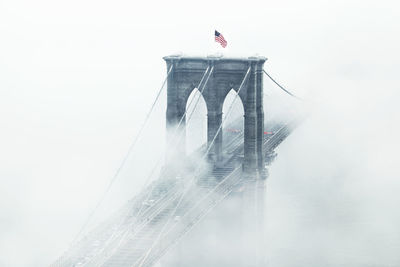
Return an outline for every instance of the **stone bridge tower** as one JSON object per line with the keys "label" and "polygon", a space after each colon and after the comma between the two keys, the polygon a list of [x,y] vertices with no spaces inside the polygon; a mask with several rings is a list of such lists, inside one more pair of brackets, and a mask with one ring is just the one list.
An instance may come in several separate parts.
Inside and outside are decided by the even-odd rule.
{"label": "stone bridge tower", "polygon": [[[172,66],[170,75],[168,76],[166,121],[167,125],[167,139],[173,138],[171,134],[185,130],[185,117],[180,125],[180,129],[176,129],[181,119],[185,115],[186,105],[191,92],[196,88],[204,75],[203,81],[198,90],[204,90],[202,94],[207,106],[207,142],[210,149],[208,157],[210,161],[216,164],[222,160],[222,146],[223,132],[219,131],[217,136],[218,129],[222,121],[222,111],[224,100],[231,89],[238,91],[243,81],[239,94],[244,108],[244,151],[243,172],[250,175],[261,174],[263,177],[264,167],[264,157],[262,151],[264,132],[263,87],[263,65],[267,58],[261,57],[235,58],[214,57],[200,57],[168,56],[163,58],[166,62],[168,71]],[[181,155],[185,154],[185,135],[182,135],[181,141],[172,149]],[[248,72],[247,78],[243,80]],[[211,143],[215,136],[215,141]]]}

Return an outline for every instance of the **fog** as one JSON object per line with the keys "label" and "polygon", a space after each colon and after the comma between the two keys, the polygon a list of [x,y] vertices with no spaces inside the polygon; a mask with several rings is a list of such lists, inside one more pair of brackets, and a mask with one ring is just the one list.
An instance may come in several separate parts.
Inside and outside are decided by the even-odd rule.
{"label": "fog", "polygon": [[[259,54],[269,58],[264,67],[273,77],[304,100],[302,104],[286,95],[265,77],[264,85],[265,116],[279,114],[286,117],[294,107],[302,106],[310,115],[277,150],[278,156],[269,169],[266,200],[266,257],[269,266],[400,266],[400,255],[399,171],[399,77],[397,73],[400,68],[399,5],[394,1],[251,1],[236,3],[229,1],[173,1],[137,3],[130,1],[43,1],[1,0],[0,8],[0,266],[46,266],[61,254],[73,240],[98,202],[124,157],[166,75],[166,66],[161,57],[178,52],[200,55],[222,53],[226,56],[248,56]],[[166,98],[164,93],[152,115],[144,133],[96,215],[106,216],[140,191],[154,165],[163,152],[165,144],[165,114]],[[215,28],[229,41],[226,49],[219,48],[212,38]]]}

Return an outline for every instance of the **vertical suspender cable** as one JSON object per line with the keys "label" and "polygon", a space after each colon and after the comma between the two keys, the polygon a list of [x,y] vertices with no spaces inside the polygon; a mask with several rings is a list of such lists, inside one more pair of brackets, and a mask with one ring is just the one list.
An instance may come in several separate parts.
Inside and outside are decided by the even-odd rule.
{"label": "vertical suspender cable", "polygon": [[156,104],[164,88],[168,78],[172,70],[173,66],[171,66],[167,73],[167,75],[163,82],[153,103],[145,118],[145,119],[140,128],[129,148],[122,161],[109,183],[106,189],[98,202],[93,210],[92,210],[84,224],[76,236],[71,243],[72,244],[77,240],[87,226],[90,221],[97,210],[103,202],[109,191],[116,180],[127,160],[132,151],[140,137],[145,126],[150,116],[153,111]]}
{"label": "vertical suspender cable", "polygon": [[246,81],[251,68],[252,67],[249,67],[244,78],[243,79],[238,91],[230,106],[224,119],[222,120],[220,125],[209,146],[207,150],[203,159],[204,160],[208,153],[211,149],[216,139],[222,128],[224,122],[231,111],[236,100],[239,95],[239,93],[243,86],[245,82]]}
{"label": "vertical suspender cable", "polygon": [[[161,237],[164,232],[166,227],[169,223],[172,217],[176,212],[179,206],[183,199],[183,198],[189,190],[186,190],[186,191],[182,193],[177,204],[174,208],[167,220],[167,222],[165,223],[156,239],[146,253],[143,258],[139,263],[138,267],[142,267],[150,253],[157,243]],[[225,120],[222,120],[220,125],[206,152],[201,161],[205,160],[209,151],[210,151],[216,139],[222,128],[223,122],[224,122],[231,111],[234,103],[238,96],[240,91],[242,88],[246,80],[251,69],[251,67],[249,67],[243,79],[237,92],[237,94],[231,104],[224,119]],[[189,182],[194,182],[197,177],[195,177]],[[190,187],[190,183],[186,188],[187,189],[191,188]],[[198,167],[195,173],[200,169]]]}
{"label": "vertical suspender cable", "polygon": [[[213,71],[214,67],[211,67],[210,73],[207,72],[209,71],[210,67],[207,67],[199,83],[197,88],[200,89],[200,94],[202,94]],[[185,109],[185,112],[182,116],[174,132],[170,141],[171,144],[173,139],[174,140],[177,134],[178,129],[183,121],[188,110],[191,106],[193,102],[194,98],[192,98],[188,105],[188,107],[189,108]],[[158,165],[161,161],[163,157],[161,156],[157,161],[155,165],[149,175],[146,179],[144,187],[145,186],[146,186],[153,175]],[[190,120],[191,116],[194,112],[195,108],[199,101],[199,97],[197,101],[196,100],[195,106],[193,110],[189,115],[189,119],[187,120]],[[142,210],[143,206],[142,206],[138,212],[138,214],[140,214]],[[208,74],[208,75],[204,83],[205,84],[202,84],[207,74],[208,73]],[[147,201],[150,196],[152,192],[152,190],[149,195],[146,198]],[[109,259],[112,255],[112,254],[108,257]],[[123,241],[119,242],[122,243],[122,242]]]}
{"label": "vertical suspender cable", "polygon": [[[200,89],[200,95],[198,99],[196,101],[192,111],[189,115],[189,119],[185,121],[188,122],[190,119],[192,114],[194,113],[195,109],[196,108],[201,96],[202,96],[203,92],[205,89],[209,79],[213,71],[214,67],[213,65],[207,77],[202,89],[201,90],[201,85],[206,74],[209,69],[209,67],[207,67],[206,71],[203,76],[197,88]],[[180,136],[179,133],[179,128],[187,114],[187,113],[193,102],[195,98],[194,96],[189,103],[188,107],[184,109],[186,110],[185,111],[181,118],[172,135],[172,140],[169,142],[172,144],[174,139],[177,138],[179,142],[181,134]]]}
{"label": "vertical suspender cable", "polygon": [[[181,137],[176,135],[179,133],[177,133],[179,128],[183,121],[186,115],[188,110],[191,106],[193,102],[194,98],[194,96],[189,103],[187,109],[185,109],[185,113],[182,116],[172,135],[172,139],[168,142],[167,146],[171,145],[176,137]],[[203,92],[211,75],[213,71],[213,67],[212,67],[208,76],[204,84],[202,90],[201,87],[202,83],[209,69],[209,67],[208,66],[202,77],[199,83],[197,88],[201,88],[200,92],[201,96]],[[155,171],[158,165],[161,161],[163,157],[162,154],[159,159],[157,161],[154,167],[147,178],[145,182],[145,184],[147,184]],[[189,121],[199,101],[200,97],[199,97],[196,102],[192,112],[189,115],[189,119],[186,121]]]}
{"label": "vertical suspender cable", "polygon": [[[183,120],[186,116],[189,109],[195,97],[193,97],[190,102],[188,108],[185,109],[185,113],[182,116],[179,123],[176,127],[171,142],[172,144],[176,136],[177,140],[177,144],[180,141],[184,132],[179,133],[179,128]],[[192,115],[193,115],[203,93],[205,89],[209,79],[213,72],[214,68],[214,66],[213,66],[210,71],[209,75],[208,75],[206,80],[204,84],[202,89],[200,90],[200,94],[195,103],[193,109],[189,115],[187,120],[186,121],[187,124],[191,119]]]}
{"label": "vertical suspender cable", "polygon": [[[172,145],[175,138],[177,138],[179,142],[180,138],[180,135],[178,135],[178,130],[194,100],[194,96],[189,103],[187,108],[181,118],[172,135],[171,139],[168,143],[167,146],[168,146]],[[200,88],[200,96],[202,95],[205,89],[209,79],[213,71],[214,67],[212,67],[204,83],[202,89],[201,86],[203,81],[209,69],[209,67],[207,67],[207,68],[201,79],[197,88]],[[145,183],[147,183],[152,176],[161,160],[162,160],[163,156],[161,156],[157,161],[148,178],[147,178]],[[190,121],[191,117],[193,114],[198,103],[200,98],[201,97],[199,97],[195,103],[195,104],[192,111],[189,115],[187,122]]]}

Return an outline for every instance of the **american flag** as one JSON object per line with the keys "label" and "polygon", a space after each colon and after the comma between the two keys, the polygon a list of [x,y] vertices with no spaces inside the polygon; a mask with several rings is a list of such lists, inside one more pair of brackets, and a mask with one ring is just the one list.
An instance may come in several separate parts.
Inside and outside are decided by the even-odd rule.
{"label": "american flag", "polygon": [[215,41],[221,44],[221,45],[224,49],[227,45],[227,41],[224,38],[222,34],[215,30]]}

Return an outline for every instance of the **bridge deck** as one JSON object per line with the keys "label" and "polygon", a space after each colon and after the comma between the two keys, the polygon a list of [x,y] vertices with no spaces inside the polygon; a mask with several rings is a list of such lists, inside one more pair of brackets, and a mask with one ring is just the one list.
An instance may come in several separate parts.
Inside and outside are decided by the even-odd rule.
{"label": "bridge deck", "polygon": [[[153,183],[135,198],[127,203],[118,213],[95,229],[76,244],[51,266],[64,266],[151,266],[159,260],[164,254],[171,247],[186,233],[191,229],[215,206],[231,193],[247,182],[241,175],[241,163],[243,152],[243,132],[237,132],[225,135],[226,143],[224,147],[225,161],[222,168],[218,168],[211,170],[204,169],[198,173],[188,172],[184,173],[178,177],[170,178],[161,177]],[[266,134],[264,140],[264,153],[268,156],[290,133],[298,121],[294,121],[284,124],[275,123],[269,130],[273,134]]]}

